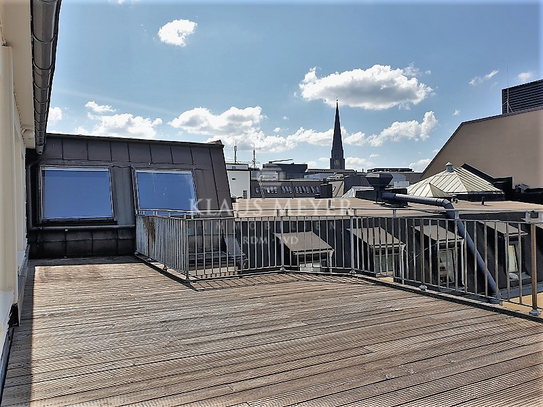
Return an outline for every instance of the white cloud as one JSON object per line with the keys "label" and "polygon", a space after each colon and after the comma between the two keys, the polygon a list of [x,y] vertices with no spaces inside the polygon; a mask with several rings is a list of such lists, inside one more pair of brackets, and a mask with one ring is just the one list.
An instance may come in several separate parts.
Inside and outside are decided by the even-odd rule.
{"label": "white cloud", "polygon": [[332,141],[333,137],[333,128],[323,132],[319,132],[311,129],[305,129],[301,126],[294,134],[287,136],[287,139],[293,143],[297,144],[303,142],[314,145],[327,146],[331,146]]}
{"label": "white cloud", "polygon": [[365,145],[367,142],[365,133],[361,132],[358,132],[351,135],[344,135],[343,137],[343,141],[345,144],[352,145]]}
{"label": "white cloud", "polygon": [[151,118],[146,118],[127,113],[108,115],[105,113],[113,113],[117,111],[111,105],[99,105],[93,101],[89,101],[84,105],[94,113],[88,112],[87,117],[97,123],[93,127],[91,133],[82,127],[78,127],[75,131],[84,134],[91,134],[104,136],[119,137],[142,138],[150,139],[156,137],[156,131],[155,127],[163,123],[160,118],[152,120]]}
{"label": "white cloud", "polygon": [[414,162],[409,164],[409,168],[413,169],[415,171],[423,171],[426,167],[431,161],[431,159],[427,158],[423,159],[418,160],[420,161]]}
{"label": "white cloud", "polygon": [[282,119],[285,120],[289,120],[289,117],[285,116],[284,115]]}
{"label": "white cloud", "polygon": [[[214,114],[206,108],[201,107],[186,111],[168,123],[170,126],[188,133],[197,135],[208,136],[207,141],[220,140],[227,146],[237,145],[239,151],[256,149],[271,152],[280,152],[294,148],[301,143],[323,146],[331,146],[333,135],[333,128],[322,132],[311,129],[300,128],[291,134],[284,136],[278,134],[270,135],[264,134],[260,127],[261,122],[266,118],[260,106],[242,108],[232,107],[219,114]],[[278,127],[274,129],[275,134],[284,129]],[[346,134],[345,128],[341,130]]]}
{"label": "white cloud", "polygon": [[419,68],[415,67],[414,63],[412,61],[409,66],[403,69],[404,72],[406,76],[420,76],[421,74],[421,72]]}
{"label": "white cloud", "polygon": [[92,133],[97,135],[121,137],[142,138],[150,139],[156,136],[155,126],[162,124],[162,120],[158,118],[154,120],[134,115],[127,113],[120,114],[99,116],[92,117],[100,122],[93,127]]}
{"label": "white cloud", "polygon": [[[287,130],[277,127],[273,130],[276,134],[267,136],[260,128],[261,122],[266,118],[260,106],[244,108],[231,107],[227,110],[219,114],[214,114],[206,108],[200,107],[184,112],[168,123],[172,127],[190,134],[208,137],[206,141],[214,141],[219,140],[227,146],[237,146],[239,151],[256,149],[274,153],[281,152],[294,148],[303,143],[321,146],[331,146],[333,135],[333,128],[321,132],[321,131],[301,127],[293,133],[283,136],[276,133]],[[427,138],[437,123],[433,112],[427,112],[422,123],[415,122],[394,123],[391,129],[386,129],[379,135],[374,135],[366,138],[364,133],[349,134],[342,126],[342,132],[345,144],[362,145],[368,144],[378,146],[388,139],[398,140],[404,138],[423,140]]]}
{"label": "white cloud", "polygon": [[373,110],[381,110],[399,106],[405,107],[409,104],[418,104],[428,96],[432,91],[430,87],[420,82],[414,77],[407,77],[412,75],[415,68],[409,68],[407,73],[404,69],[393,69],[389,66],[376,65],[365,70],[357,69],[340,73],[334,73],[321,78],[316,77],[316,68],[311,68],[299,85],[301,92],[301,96],[307,100],[322,100],[330,106],[335,106],[337,97],[343,105]]}
{"label": "white cloud", "polygon": [[193,34],[198,23],[183,19],[177,19],[179,20],[174,20],[166,24],[159,29],[158,33],[160,40],[164,43],[182,47],[186,46],[186,39],[189,35]]}
{"label": "white cloud", "polygon": [[62,108],[58,107],[52,107],[49,109],[48,120],[48,125],[51,126],[55,125],[57,123],[62,120],[63,116]]}
{"label": "white cloud", "polygon": [[227,110],[219,115],[215,115],[205,108],[200,107],[184,112],[167,124],[173,127],[194,134],[213,136],[244,135],[249,136],[259,131],[259,124],[265,117],[260,106],[241,108],[231,107]]}
{"label": "white cloud", "polygon": [[74,134],[81,135],[88,135],[92,133],[85,128],[81,126],[79,126],[74,130]]}
{"label": "white cloud", "polygon": [[391,126],[381,131],[379,135],[374,134],[368,137],[365,136],[364,133],[356,133],[350,136],[345,137],[343,141],[347,144],[361,146],[368,145],[375,147],[381,146],[387,141],[399,141],[403,139],[408,139],[417,141],[421,140],[425,140],[429,138],[430,133],[434,130],[438,123],[433,111],[425,112],[424,119],[420,123],[415,120],[404,122],[394,122]]}
{"label": "white cloud", "polygon": [[481,77],[478,76],[473,78],[469,83],[470,85],[475,86],[483,83],[489,80],[493,77],[498,73],[499,73],[499,70],[493,70],[493,71]]}
{"label": "white cloud", "polygon": [[307,161],[306,163],[308,166],[308,168],[318,168],[317,163],[316,161]]}
{"label": "white cloud", "polygon": [[459,111],[461,110],[455,109],[453,115],[454,116],[459,116],[461,112]]}
{"label": "white cloud", "polygon": [[346,157],[345,160],[346,168],[350,168],[362,171],[365,168],[371,167],[375,164],[374,163],[366,159],[358,157]]}
{"label": "white cloud", "polygon": [[526,72],[524,72],[520,73],[517,77],[517,79],[520,83],[524,83],[529,81],[530,80],[534,77],[534,72],[530,71]]}
{"label": "white cloud", "polygon": [[379,154],[370,154],[370,158],[376,158],[380,156]]}
{"label": "white cloud", "polygon": [[221,140],[225,145],[230,146],[237,145],[239,150],[251,150],[254,148],[258,150],[264,150],[268,152],[281,152],[295,147],[296,142],[287,138],[276,135],[266,136],[260,129],[260,122],[266,118],[262,113],[261,107],[256,106],[242,109],[232,107],[220,114],[216,115],[210,112],[208,109],[200,107],[184,112],[167,124],[173,127],[191,134],[201,135],[211,137],[206,140],[211,141]]}
{"label": "white cloud", "polygon": [[327,162],[329,162],[330,158],[331,157],[319,157],[318,161]]}
{"label": "white cloud", "polygon": [[90,101],[85,104],[85,107],[91,110],[95,113],[99,114],[110,113],[117,111],[111,107],[113,106],[107,105],[99,105],[94,101]]}

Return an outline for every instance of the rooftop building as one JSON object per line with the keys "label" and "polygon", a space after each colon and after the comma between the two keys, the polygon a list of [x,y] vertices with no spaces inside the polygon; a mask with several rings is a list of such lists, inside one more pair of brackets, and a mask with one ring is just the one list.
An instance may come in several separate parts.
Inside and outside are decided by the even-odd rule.
{"label": "rooftop building", "polygon": [[502,114],[513,113],[540,107],[543,107],[543,79],[522,84],[512,87],[502,89]]}
{"label": "rooftop building", "polygon": [[407,189],[408,194],[423,197],[450,198],[454,197],[460,199],[473,201],[490,200],[504,200],[504,195],[503,191],[495,187],[491,183],[462,167],[454,167],[451,163],[447,163],[445,170],[409,186]]}
{"label": "rooftop building", "polygon": [[422,180],[443,171],[447,162],[451,162],[457,165],[468,164],[495,178],[511,177],[513,186],[523,185],[527,188],[534,189],[543,188],[543,140],[542,136],[543,120],[543,107],[541,105],[529,109],[513,111],[512,113],[484,118],[461,123],[460,125],[422,173]]}

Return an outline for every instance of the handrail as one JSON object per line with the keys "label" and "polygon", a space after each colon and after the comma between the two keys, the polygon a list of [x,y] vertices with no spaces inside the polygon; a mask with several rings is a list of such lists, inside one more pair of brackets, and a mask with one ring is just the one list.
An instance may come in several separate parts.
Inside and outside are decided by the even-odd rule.
{"label": "handrail", "polygon": [[[316,216],[262,216],[254,217],[216,216],[212,217],[190,216],[136,215],[137,252],[189,280],[275,271],[297,272],[363,274],[390,278],[400,284],[423,286],[427,289],[471,296],[487,302],[498,301],[512,302],[525,305],[531,297],[531,311],[533,315],[540,313],[536,294],[543,290],[543,274],[537,271],[537,258],[543,251],[541,236],[543,229],[536,226],[543,222],[540,216],[511,221],[475,219],[462,219],[463,235],[456,219],[428,216]],[[476,251],[470,251],[466,236],[470,236]]]}

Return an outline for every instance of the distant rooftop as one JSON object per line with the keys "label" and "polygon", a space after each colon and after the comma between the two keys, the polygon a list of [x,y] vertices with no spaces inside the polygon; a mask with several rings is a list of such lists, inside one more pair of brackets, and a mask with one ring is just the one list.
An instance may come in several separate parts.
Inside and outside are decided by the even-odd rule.
{"label": "distant rooftop", "polygon": [[453,167],[452,163],[448,163],[445,170],[408,187],[408,194],[423,197],[432,197],[449,198],[455,195],[458,196],[473,194],[503,195],[503,191],[495,187],[488,181],[461,167]]}
{"label": "distant rooftop", "polygon": [[369,169],[367,171],[368,173],[379,172],[413,172],[413,169],[405,167],[379,167],[375,168]]}
{"label": "distant rooftop", "polygon": [[[261,198],[241,200],[233,204],[234,211],[241,217],[268,216],[276,216],[278,209],[283,215],[286,208],[290,216],[301,215],[308,215],[344,216],[347,212],[352,215],[356,211],[357,216],[388,216],[392,215],[393,208],[381,205],[369,200],[354,198],[344,198],[316,199],[312,197],[304,198]],[[511,201],[495,201],[487,202],[484,206],[477,202],[460,201],[454,204],[455,208],[459,210],[460,214],[467,213],[488,213],[515,212],[542,211],[542,205]],[[427,216],[429,212],[441,210],[418,204],[410,204],[408,208],[394,209],[398,217],[419,216]]]}

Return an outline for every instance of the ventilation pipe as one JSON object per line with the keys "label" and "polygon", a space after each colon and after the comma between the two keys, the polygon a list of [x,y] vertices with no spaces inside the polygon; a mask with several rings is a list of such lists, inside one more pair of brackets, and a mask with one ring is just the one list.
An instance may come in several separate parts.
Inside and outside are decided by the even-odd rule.
{"label": "ventilation pipe", "polygon": [[457,217],[455,209],[451,202],[446,199],[438,198],[421,197],[387,192],[383,192],[382,195],[383,200],[390,201],[397,201],[437,206],[443,207],[447,210],[446,213],[450,219],[455,220],[460,236],[465,239],[469,250],[476,259],[477,261],[478,269],[483,271],[487,278],[492,295],[498,300],[500,300],[500,294],[495,281],[493,277],[487,268],[485,263],[477,250],[475,245],[471,237],[467,232],[462,221]]}
{"label": "ventilation pipe", "polygon": [[42,154],[45,143],[45,137],[50,101],[53,77],[55,65],[59,17],[61,0],[31,0],[31,29],[33,61],[33,81],[35,138],[36,150],[38,154]]}

